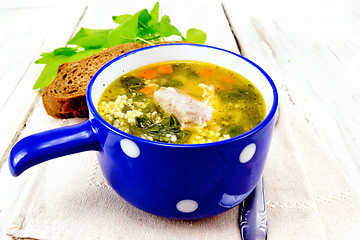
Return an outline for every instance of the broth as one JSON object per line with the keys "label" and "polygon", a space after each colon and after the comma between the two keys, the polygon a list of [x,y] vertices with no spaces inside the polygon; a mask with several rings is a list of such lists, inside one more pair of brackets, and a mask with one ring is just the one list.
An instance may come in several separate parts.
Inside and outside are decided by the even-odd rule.
{"label": "broth", "polygon": [[170,143],[195,144],[219,141],[231,138],[242,134],[254,128],[265,118],[266,108],[264,100],[258,89],[248,80],[239,74],[227,69],[207,63],[190,61],[174,61],[152,64],[132,71],[118,78],[106,88],[100,99],[98,106],[98,111],[105,120],[115,127],[130,134],[150,140]]}

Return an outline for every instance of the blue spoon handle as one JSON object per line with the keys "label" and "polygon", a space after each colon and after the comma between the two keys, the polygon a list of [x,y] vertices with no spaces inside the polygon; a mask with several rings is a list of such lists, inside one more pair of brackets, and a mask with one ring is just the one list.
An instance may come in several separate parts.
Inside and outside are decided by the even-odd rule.
{"label": "blue spoon handle", "polygon": [[263,240],[267,239],[268,227],[267,215],[266,206],[265,195],[264,191],[263,178],[261,178],[256,187],[253,191],[240,205],[240,219],[239,219],[241,238],[243,240]]}

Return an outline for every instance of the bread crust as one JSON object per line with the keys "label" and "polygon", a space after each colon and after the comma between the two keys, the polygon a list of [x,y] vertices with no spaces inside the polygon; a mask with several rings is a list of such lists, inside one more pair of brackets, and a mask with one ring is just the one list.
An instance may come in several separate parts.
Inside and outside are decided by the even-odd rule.
{"label": "bread crust", "polygon": [[149,46],[147,43],[127,43],[115,46],[98,53],[92,55],[78,61],[65,63],[59,67],[57,75],[50,85],[49,85],[43,89],[42,96],[43,105],[48,115],[49,115],[55,118],[61,118],[88,117],[88,111],[86,101],[86,90],[89,82],[94,74],[105,64],[111,60],[123,54],[133,50]]}

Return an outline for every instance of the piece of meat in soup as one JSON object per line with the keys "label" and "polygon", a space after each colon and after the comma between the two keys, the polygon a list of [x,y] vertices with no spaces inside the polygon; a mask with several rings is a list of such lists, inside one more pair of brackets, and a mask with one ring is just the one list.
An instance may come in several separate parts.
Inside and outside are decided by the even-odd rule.
{"label": "piece of meat in soup", "polygon": [[187,127],[196,124],[201,126],[205,126],[207,121],[211,120],[213,111],[213,108],[209,107],[204,103],[194,99],[190,97],[179,93],[173,88],[169,87],[165,88],[161,88],[154,92],[154,98],[164,111],[170,114],[174,114],[183,127]]}

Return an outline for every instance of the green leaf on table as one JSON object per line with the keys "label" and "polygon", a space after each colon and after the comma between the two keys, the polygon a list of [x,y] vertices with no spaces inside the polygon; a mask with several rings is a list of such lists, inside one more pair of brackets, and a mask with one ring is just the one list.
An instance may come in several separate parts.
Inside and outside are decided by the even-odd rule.
{"label": "green leaf on table", "polygon": [[75,54],[78,50],[77,48],[67,47],[61,47],[63,48],[58,48],[53,51],[53,52],[55,56],[60,55],[71,56]]}
{"label": "green leaf on table", "polygon": [[154,6],[152,10],[150,11],[151,19],[148,24],[148,26],[151,26],[157,23],[159,19],[159,3],[157,2]]}
{"label": "green leaf on table", "polygon": [[120,24],[121,24],[125,21],[131,17],[133,16],[130,14],[123,14],[125,15],[113,16],[112,18],[115,23]]}
{"label": "green leaf on table", "polygon": [[37,89],[45,87],[49,84],[50,84],[52,80],[56,77],[58,69],[59,66],[64,63],[68,61],[68,57],[66,56],[58,55],[60,56],[53,56],[51,62],[46,63],[42,61],[44,59],[39,59],[36,63],[46,64],[37,80],[34,85],[32,89]]}
{"label": "green leaf on table", "polygon": [[67,43],[70,45],[76,45],[85,49],[93,49],[100,48],[106,46],[108,36],[111,30],[112,29],[93,29],[81,28],[78,33],[76,33],[74,37]]}
{"label": "green leaf on table", "polygon": [[33,87],[35,89],[46,87],[56,76],[60,65],[67,62],[76,61],[100,51],[118,44],[140,41],[149,43],[162,40],[167,37],[174,36],[180,36],[182,40],[187,40],[196,43],[204,43],[206,39],[206,34],[200,30],[196,29],[189,29],[186,38],[182,35],[178,29],[170,23],[170,17],[166,15],[159,20],[159,3],[157,2],[150,12],[146,9],[142,9],[133,15],[129,14],[125,14],[112,17],[113,21],[119,25],[113,29],[95,29],[81,28],[67,44],[72,47],[60,47],[51,52],[41,54],[41,58],[34,63],[39,64],[46,64],[38,79]]}
{"label": "green leaf on table", "polygon": [[153,18],[152,17],[148,11],[149,10],[143,9],[145,10],[142,10],[138,17],[138,25],[139,29],[145,28],[149,27],[148,26],[149,21]]}
{"label": "green leaf on table", "polygon": [[137,39],[136,38],[139,31],[138,24],[139,15],[143,12],[148,10],[144,9],[143,9],[124,21],[119,26],[112,30],[110,32],[108,36],[108,43],[107,47],[110,47],[119,44],[121,44],[129,42],[133,42]]}
{"label": "green leaf on table", "polygon": [[152,10],[147,14],[143,16],[139,16],[139,31],[138,35],[137,40],[148,42],[149,41],[158,41],[160,40],[160,36],[153,31],[152,26],[158,23],[159,15],[159,3],[156,3]]}
{"label": "green leaf on table", "polygon": [[152,30],[153,30],[155,34],[161,35],[163,37],[169,37],[175,35],[182,37],[183,40],[186,40],[185,39],[180,32],[175,26],[171,25],[170,21],[170,17],[166,15],[165,15],[161,18],[160,22],[157,23],[152,26]]}
{"label": "green leaf on table", "polygon": [[198,29],[194,28],[191,28],[187,31],[186,36],[186,40],[194,43],[203,44],[205,43],[207,37],[206,33]]}
{"label": "green leaf on table", "polygon": [[[54,52],[47,53],[43,53],[41,58],[34,63],[41,64],[46,64],[39,77],[35,83],[32,89],[37,89],[45,87],[50,84],[52,80],[56,77],[58,70],[59,66],[67,62],[71,62],[79,60],[96,53],[101,51],[104,49],[94,49],[74,52],[75,48],[60,48],[53,51]],[[71,55],[68,53],[73,53]],[[63,54],[67,53],[68,55]],[[59,50],[61,53],[60,55]]]}

